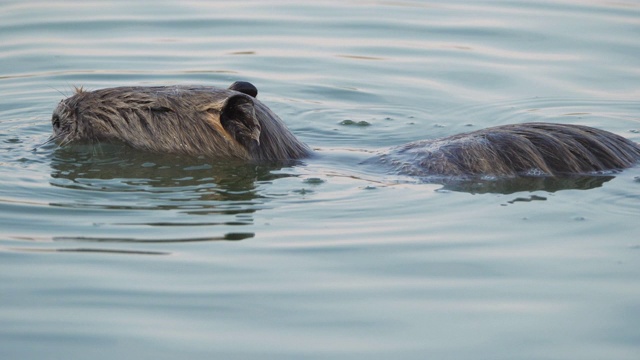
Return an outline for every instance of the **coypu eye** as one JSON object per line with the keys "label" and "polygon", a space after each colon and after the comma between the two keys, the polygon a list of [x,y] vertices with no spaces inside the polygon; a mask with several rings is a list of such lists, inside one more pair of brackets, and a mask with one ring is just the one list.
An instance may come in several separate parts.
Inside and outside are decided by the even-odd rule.
{"label": "coypu eye", "polygon": [[52,125],[54,129],[59,129],[60,127],[60,120],[59,115],[55,114],[52,117]]}

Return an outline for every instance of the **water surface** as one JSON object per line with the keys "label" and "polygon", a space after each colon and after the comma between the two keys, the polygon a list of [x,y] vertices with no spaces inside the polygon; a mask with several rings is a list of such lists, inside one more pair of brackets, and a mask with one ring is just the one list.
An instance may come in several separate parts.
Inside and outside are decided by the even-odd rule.
{"label": "water surface", "polygon": [[[640,245],[637,222],[640,215],[640,167],[610,177],[580,180],[576,183],[472,184],[462,188],[425,183],[358,163],[376,149],[498,125],[532,120],[592,125],[640,142],[640,4],[635,1],[376,1],[256,2],[4,1],[0,12],[0,358],[97,359],[129,358],[398,359],[637,359],[640,355]],[[86,89],[131,85],[203,84],[225,87],[237,80],[251,81],[259,88],[259,98],[280,115],[294,133],[319,153],[293,166],[274,167],[142,153],[120,148],[59,148],[44,144],[51,133],[50,117],[56,103],[82,85]]]}

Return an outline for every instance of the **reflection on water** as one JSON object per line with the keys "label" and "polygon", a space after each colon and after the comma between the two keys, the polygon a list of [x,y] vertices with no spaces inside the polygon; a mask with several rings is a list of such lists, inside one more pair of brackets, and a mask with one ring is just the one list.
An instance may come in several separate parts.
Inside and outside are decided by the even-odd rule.
{"label": "reflection on water", "polygon": [[111,238],[89,237],[72,237],[68,236],[66,237],[62,236],[53,238],[54,241],[70,241],[93,242],[103,242],[116,243],[120,242],[129,243],[177,243],[198,242],[221,241],[223,240],[228,241],[238,241],[254,237],[256,235],[252,233],[229,233],[222,236],[199,238],[185,238],[163,239],[148,239],[126,238]]}
{"label": "reflection on water", "polygon": [[[69,189],[97,191],[103,193],[131,194],[144,197],[146,202],[137,206],[126,205],[88,204],[82,200],[75,203],[53,203],[52,206],[86,207],[99,207],[111,209],[177,209],[193,215],[222,214],[232,215],[253,213],[257,209],[251,205],[265,202],[266,198],[257,191],[257,185],[292,176],[291,174],[274,172],[282,168],[283,164],[251,164],[230,159],[210,159],[171,154],[157,154],[144,152],[123,146],[110,144],[95,145],[75,145],[55,148],[51,161],[51,185]],[[508,194],[526,191],[540,191],[553,192],[572,189],[583,190],[593,189],[614,178],[614,175],[582,175],[561,177],[526,176],[506,178],[487,177],[468,179],[461,179],[442,177],[424,177],[415,179],[427,183],[441,184],[448,190],[478,194],[487,193]],[[357,157],[367,156],[367,152],[349,151],[358,155],[350,158],[336,151],[324,151],[324,157],[336,156],[334,162],[344,161],[343,167],[362,167],[362,171],[370,171],[369,178],[388,176],[390,171],[374,157],[358,162]],[[182,223],[147,222],[148,226],[183,226],[214,225],[216,222]],[[247,223],[240,221],[225,221],[225,225],[242,225]]]}
{"label": "reflection on water", "polygon": [[[283,165],[253,164],[233,160],[197,158],[179,155],[146,153],[123,146],[104,144],[96,147],[68,146],[56,149],[51,162],[51,185],[70,189],[123,193],[144,193],[149,204],[139,205],[138,209],[178,209],[193,215],[253,213],[255,208],[237,209],[238,205],[249,205],[265,201],[265,197],[257,192],[256,185],[268,183],[276,179],[290,177],[291,174],[273,172],[280,169]],[[536,191],[554,192],[564,190],[586,190],[596,188],[615,177],[611,175],[576,175],[563,177],[527,176],[502,178],[490,177],[481,177],[470,179],[461,179],[442,177],[421,177],[415,181],[445,185],[443,189],[476,194],[489,193],[505,194]],[[379,166],[376,157],[358,164],[352,163],[354,167],[363,166],[365,171],[372,171],[368,178],[382,177],[389,174],[385,166]],[[119,205],[89,204],[79,202],[74,204],[54,202],[54,206],[121,208],[134,209],[130,204],[123,207]],[[152,226],[175,226],[214,225],[216,222],[184,223],[171,223],[153,222],[146,224]],[[244,222],[230,221],[225,225],[242,225]],[[152,205],[155,200],[162,200],[157,206]],[[343,156],[344,161],[354,161]]]}
{"label": "reflection on water", "polygon": [[[283,173],[275,174],[273,170],[281,169],[282,165],[249,164],[241,161],[198,158],[168,154],[158,154],[141,152],[127,147],[103,144],[96,147],[68,146],[56,149],[51,159],[51,185],[63,188],[108,193],[134,193],[138,196],[144,194],[146,201],[151,202],[140,206],[146,209],[153,209],[153,200],[160,200],[162,209],[183,209],[195,214],[217,213],[216,209],[222,205],[237,204],[248,204],[264,198],[255,191],[257,184],[268,183],[276,179],[291,176]],[[74,206],[73,202],[54,205],[63,206]],[[234,214],[231,209],[220,212]],[[78,202],[77,206],[86,206]]]}
{"label": "reflection on water", "polygon": [[[101,226],[132,228],[151,227],[173,229],[186,228],[183,236],[143,236],[54,236],[52,240],[60,242],[68,241],[88,243],[175,243],[243,240],[255,236],[254,232],[228,231],[220,235],[189,236],[192,227],[213,228],[231,228],[253,224],[252,214],[264,207],[269,199],[258,192],[258,185],[268,185],[274,180],[292,176],[285,173],[273,173],[282,168],[283,164],[261,165],[249,164],[241,161],[198,158],[177,155],[146,153],[123,146],[110,144],[102,144],[97,146],[80,145],[59,147],[52,152],[50,185],[75,192],[74,196],[49,203],[55,207],[116,211],[174,211],[185,216],[170,220],[160,221],[155,217],[146,217],[141,221],[132,220],[96,223]],[[194,218],[189,215],[205,216]],[[124,199],[136,199],[131,202]]]}
{"label": "reflection on water", "polygon": [[175,190],[184,190],[197,196],[197,200],[212,201],[250,201],[260,197],[255,191],[256,183],[270,181],[288,175],[275,175],[271,171],[282,167],[277,165],[258,165],[232,160],[215,160],[167,154],[156,154],[137,151],[126,147],[103,144],[97,147],[67,146],[56,149],[52,157],[51,168],[52,185],[72,189],[80,189],[110,192],[142,191],[157,194],[168,193],[179,195],[185,193]]}
{"label": "reflection on water", "polygon": [[444,181],[444,189],[471,193],[476,194],[490,193],[509,194],[520,192],[530,192],[534,191],[555,192],[563,190],[587,190],[600,187],[606,182],[612,180],[615,176],[605,175],[583,175],[579,176],[555,177],[540,177],[526,176],[501,179],[480,179],[472,180]]}
{"label": "reflection on water", "polygon": [[10,248],[10,250],[15,251],[27,252],[40,253],[89,253],[102,254],[125,255],[170,255],[171,253],[166,252],[152,251],[130,250],[99,249],[95,248],[69,248],[53,249],[33,248],[17,247],[15,248]]}

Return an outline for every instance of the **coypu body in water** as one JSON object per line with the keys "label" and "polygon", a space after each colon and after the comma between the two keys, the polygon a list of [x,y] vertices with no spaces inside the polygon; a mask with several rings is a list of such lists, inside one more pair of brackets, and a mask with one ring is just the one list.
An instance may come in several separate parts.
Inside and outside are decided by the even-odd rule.
{"label": "coypu body in water", "polygon": [[[275,162],[305,158],[311,155],[311,149],[296,138],[270,109],[257,99],[257,89],[250,83],[236,82],[227,89],[203,86],[119,87],[91,91],[77,90],[76,94],[60,102],[52,115],[53,137],[58,144],[77,143],[120,142],[137,149],[156,152],[239,159],[257,162]],[[547,123],[525,123],[493,127],[439,139],[416,141],[387,150],[373,158],[398,173],[417,176],[447,176],[460,177],[482,175],[504,176],[527,175],[550,176],[577,174],[589,174],[630,167],[640,159],[640,145],[613,133],[585,126]]]}
{"label": "coypu body in water", "polygon": [[496,126],[440,139],[416,141],[394,148],[386,154],[381,154],[381,161],[390,164],[404,174],[417,176],[438,175],[457,177],[479,175],[512,176],[518,175],[547,176],[590,174],[627,168],[635,164],[640,158],[640,145],[610,132],[586,126],[537,122]]}

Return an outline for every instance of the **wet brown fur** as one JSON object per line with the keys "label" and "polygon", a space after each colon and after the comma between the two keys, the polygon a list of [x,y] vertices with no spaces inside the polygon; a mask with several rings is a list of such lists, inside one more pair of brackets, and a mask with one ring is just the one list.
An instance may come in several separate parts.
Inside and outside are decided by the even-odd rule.
{"label": "wet brown fur", "polygon": [[[229,89],[196,86],[144,87],[123,87],[98,90],[89,92],[78,88],[75,95],[62,101],[55,110],[52,118],[55,140],[61,144],[73,142],[122,142],[134,148],[156,152],[238,158],[253,161],[277,161],[303,158],[310,154],[309,148],[295,137],[278,117],[256,98],[257,89],[248,83],[236,83]],[[400,173],[421,176],[435,175],[454,176],[493,175],[498,176],[584,174],[630,167],[640,159],[640,146],[618,135],[586,126],[545,123],[526,123],[495,127],[435,140],[416,141],[384,152],[375,160],[390,165]]]}
{"label": "wet brown fur", "polygon": [[121,87],[89,91],[77,90],[76,94],[62,101],[55,110],[52,119],[55,137],[58,143],[83,142],[95,143],[104,142],[121,142],[138,149],[157,152],[236,158],[257,161],[272,161],[303,158],[310,153],[309,148],[294,137],[279,118],[257,99],[235,90],[204,87],[171,86],[167,87]]}
{"label": "wet brown fur", "polygon": [[523,123],[489,128],[436,140],[426,140],[410,143],[393,149],[387,154],[381,155],[382,161],[390,163],[401,173],[420,176],[431,175],[459,176],[480,175],[513,176],[518,175],[556,176],[570,174],[587,174],[627,168],[635,164],[640,158],[640,145],[613,133],[586,126],[548,123]]}

